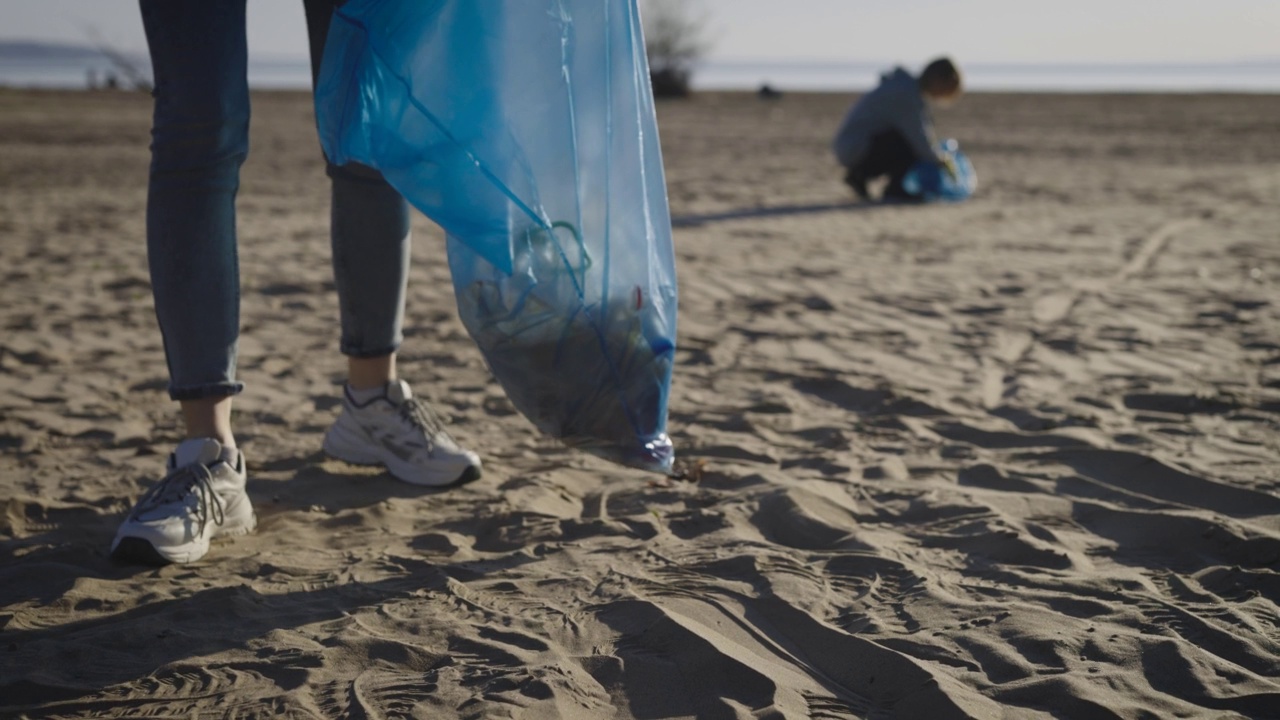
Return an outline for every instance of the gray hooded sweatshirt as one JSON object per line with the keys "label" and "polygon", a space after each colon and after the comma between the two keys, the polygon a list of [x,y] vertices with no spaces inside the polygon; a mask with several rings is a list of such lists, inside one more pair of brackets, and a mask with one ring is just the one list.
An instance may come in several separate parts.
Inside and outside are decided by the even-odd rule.
{"label": "gray hooded sweatshirt", "polygon": [[879,86],[862,97],[848,112],[833,141],[834,154],[842,165],[849,166],[860,160],[867,150],[873,137],[885,131],[896,130],[901,134],[920,160],[936,161],[938,157],[931,117],[916,77],[903,68],[899,67],[882,76]]}

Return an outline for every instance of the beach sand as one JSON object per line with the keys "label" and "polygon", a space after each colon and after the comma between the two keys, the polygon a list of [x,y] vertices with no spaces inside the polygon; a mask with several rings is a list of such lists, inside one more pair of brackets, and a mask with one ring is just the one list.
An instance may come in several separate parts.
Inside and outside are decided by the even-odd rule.
{"label": "beach sand", "polygon": [[669,428],[696,482],[668,482],[568,451],[537,434],[502,395],[456,317],[440,233],[419,217],[401,373],[453,420],[456,437],[483,453],[485,478],[459,491],[428,492],[323,457],[319,442],[337,412],[342,370],[327,235],[327,192],[307,94],[258,94],[239,206],[243,295],[238,432],[261,525],[254,536],[218,541],[202,562],[159,569],[115,566],[106,556],[116,527],[180,437],[150,296],[143,238],[150,101],[144,94],[1,92],[0,105],[0,717],[1049,718],[1280,718],[1280,96],[973,95],[938,118],[942,135],[960,138],[982,183],[974,200],[955,206],[877,207],[854,204],[827,149],[849,97],[712,95],[659,106],[681,280],[680,339]]}

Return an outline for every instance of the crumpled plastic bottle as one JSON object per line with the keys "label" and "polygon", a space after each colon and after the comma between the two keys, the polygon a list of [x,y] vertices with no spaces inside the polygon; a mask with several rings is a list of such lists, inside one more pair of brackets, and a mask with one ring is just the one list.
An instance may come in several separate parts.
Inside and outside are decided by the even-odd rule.
{"label": "crumpled plastic bottle", "polygon": [[376,168],[414,205],[443,227],[460,317],[513,404],[540,429],[570,445],[629,466],[668,471],[675,453],[666,432],[667,406],[675,350],[677,293],[668,204],[637,0],[349,0],[335,12],[317,86],[316,105],[324,150],[332,163],[357,162]]}

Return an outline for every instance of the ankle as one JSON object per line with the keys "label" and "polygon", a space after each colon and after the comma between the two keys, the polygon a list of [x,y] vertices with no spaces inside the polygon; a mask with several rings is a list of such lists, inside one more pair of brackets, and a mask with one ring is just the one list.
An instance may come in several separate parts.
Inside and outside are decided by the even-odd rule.
{"label": "ankle", "polygon": [[180,401],[185,430],[185,439],[214,439],[226,448],[236,448],[236,443],[231,427],[231,411],[232,399],[227,397]]}
{"label": "ankle", "polygon": [[367,358],[348,357],[348,387],[358,391],[379,390],[383,388],[390,382],[396,379],[396,357],[394,353],[386,356]]}

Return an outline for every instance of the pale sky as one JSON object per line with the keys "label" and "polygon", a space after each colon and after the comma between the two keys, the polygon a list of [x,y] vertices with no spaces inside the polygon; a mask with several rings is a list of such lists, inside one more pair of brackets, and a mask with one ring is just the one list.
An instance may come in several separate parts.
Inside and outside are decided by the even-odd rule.
{"label": "pale sky", "polygon": [[[943,0],[700,0],[710,16],[712,58],[901,61],[913,64],[945,52],[964,62],[1041,62],[1045,63],[1230,61],[1280,58],[1280,0]],[[87,27],[95,27],[110,44],[125,51],[146,49],[135,0],[0,0],[0,39],[38,39],[84,43]],[[256,55],[306,57],[306,40],[300,0],[248,0],[250,51]]]}

